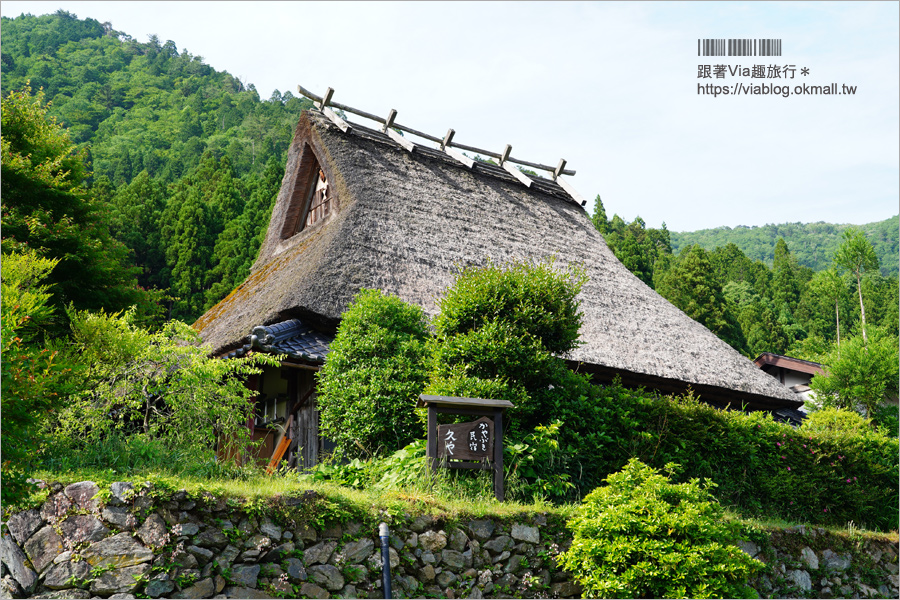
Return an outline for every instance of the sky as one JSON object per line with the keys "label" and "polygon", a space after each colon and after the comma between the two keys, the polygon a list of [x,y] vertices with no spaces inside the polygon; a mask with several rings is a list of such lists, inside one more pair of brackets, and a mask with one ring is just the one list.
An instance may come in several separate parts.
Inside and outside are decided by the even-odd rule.
{"label": "sky", "polygon": [[[398,123],[441,137],[452,127],[459,143],[499,152],[510,143],[513,157],[553,166],[563,157],[577,174],[566,179],[591,204],[599,194],[609,217],[616,213],[628,222],[639,216],[652,228],[665,222],[671,231],[791,222],[869,223],[897,215],[900,188],[900,2],[398,2],[86,2],[59,0],[44,2],[4,0],[2,16],[51,13],[61,8],[82,18],[92,17],[144,43],[152,33],[254,86],[264,100],[276,89],[296,94],[298,84],[318,94],[334,87],[334,100],[381,116],[396,108]],[[780,38],[782,56],[698,56],[698,38]],[[793,78],[752,78],[730,70],[758,66],[794,66]],[[803,87],[832,85],[856,87],[855,94],[803,95]],[[762,93],[763,85],[789,87],[790,94],[748,94],[746,85]],[[732,94],[714,96],[705,86],[730,87]],[[698,78],[700,67],[709,65],[712,78]],[[713,73],[717,64],[727,67],[721,79]]]}

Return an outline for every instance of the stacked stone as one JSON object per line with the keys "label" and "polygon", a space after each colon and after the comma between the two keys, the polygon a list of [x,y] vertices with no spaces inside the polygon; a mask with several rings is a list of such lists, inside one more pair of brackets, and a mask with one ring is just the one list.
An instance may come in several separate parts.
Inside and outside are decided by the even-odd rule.
{"label": "stacked stone", "polygon": [[[98,501],[99,486],[89,481],[68,486],[54,485],[44,506],[12,515],[3,534],[1,597],[82,598],[239,598],[306,597],[381,598],[382,554],[376,529],[355,521],[318,530],[306,525],[284,527],[265,516],[256,517],[229,506],[223,499],[207,495],[198,503],[183,490],[156,500],[152,489],[121,481],[111,485],[105,506]],[[561,539],[540,532],[548,522],[543,514],[522,522],[506,523],[490,519],[462,522],[452,526],[431,517],[407,517],[392,524],[389,551],[394,598],[429,595],[450,598],[580,596],[580,588],[556,567],[554,556],[565,547]],[[288,506],[303,503],[303,497],[283,500]]]}
{"label": "stacked stone", "polygon": [[[382,553],[375,523],[348,522],[316,529],[302,522],[276,523],[267,515],[256,516],[206,492],[192,498],[184,490],[158,498],[153,489],[118,481],[102,492],[94,482],[80,482],[69,486],[51,485],[49,499],[40,507],[11,515],[2,532],[0,598],[87,598],[296,598],[381,598]],[[406,516],[392,521],[389,553],[394,597],[494,598],[581,597],[581,588],[556,566],[556,558],[571,542],[560,522],[548,523],[547,515],[537,514],[511,519],[489,518],[451,522],[428,516]],[[749,583],[765,597],[898,597],[897,540],[871,536],[843,537],[818,529],[797,528],[773,532],[764,549],[745,541],[741,549],[773,567]],[[316,492],[305,492],[301,497],[282,499],[278,513],[289,515],[293,507],[318,499]],[[104,505],[97,497],[109,498]]]}
{"label": "stacked stone", "polygon": [[[898,549],[896,539],[860,538],[855,540],[829,532],[824,529],[799,526],[772,533],[767,549],[761,549],[751,542],[740,542],[741,549],[749,555],[762,561],[771,567],[771,572],[758,575],[750,584],[765,598],[900,598],[900,582],[898,578]],[[833,548],[844,548],[838,552]]]}

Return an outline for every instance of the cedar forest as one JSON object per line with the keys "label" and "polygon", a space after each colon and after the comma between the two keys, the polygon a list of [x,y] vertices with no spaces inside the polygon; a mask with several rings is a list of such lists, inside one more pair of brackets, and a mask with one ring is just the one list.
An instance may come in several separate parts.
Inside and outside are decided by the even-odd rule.
{"label": "cedar forest", "polygon": [[[279,90],[262,100],[253,86],[205,64],[202,58],[154,37],[142,43],[104,23],[59,11],[52,15],[3,18],[2,77],[3,100],[2,247],[4,256],[3,375],[4,457],[6,461],[8,421],[18,414],[7,404],[8,392],[28,377],[13,368],[38,369],[62,382],[54,394],[64,394],[73,377],[50,363],[69,330],[88,331],[92,322],[85,311],[126,312],[131,322],[156,333],[173,330],[166,320],[193,321],[245,280],[262,242],[281,183],[294,125],[311,101]],[[880,360],[865,372],[873,389],[851,382],[856,392],[876,399],[865,412],[897,437],[896,413],[878,406],[882,396],[897,393],[898,279],[898,217],[858,227],[814,223],[676,233],[648,227],[639,216],[628,222],[616,214],[609,218],[598,195],[591,219],[622,264],[648,285],[750,359],[765,351],[837,365],[842,360]],[[34,275],[19,275],[18,304],[28,297],[38,309],[29,313],[7,297],[7,286],[18,280],[5,264],[11,255],[30,257],[44,277],[38,287]],[[20,439],[29,436],[28,414],[22,415]],[[176,327],[175,339],[189,339],[190,333]],[[861,343],[865,353],[849,351]],[[4,462],[4,499],[8,479]]]}

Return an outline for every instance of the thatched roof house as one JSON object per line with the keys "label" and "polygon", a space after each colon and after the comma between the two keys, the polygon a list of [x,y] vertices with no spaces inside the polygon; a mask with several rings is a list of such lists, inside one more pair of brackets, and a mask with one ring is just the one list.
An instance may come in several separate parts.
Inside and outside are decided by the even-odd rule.
{"label": "thatched roof house", "polygon": [[590,277],[579,297],[583,314],[582,345],[568,357],[579,369],[593,372],[600,381],[619,375],[624,383],[680,393],[690,387],[705,400],[767,410],[800,406],[791,391],[645,285],[617,260],[580,205],[556,182],[535,176],[529,189],[500,166],[479,162],[469,168],[440,150],[417,145],[412,152],[384,133],[355,124],[345,133],[315,109],[302,115],[295,132],[281,189],[260,254],[247,280],[194,324],[215,354],[241,353],[252,346],[278,351],[280,341],[306,340],[311,331],[320,331],[317,355],[291,354],[298,362],[320,363],[329,335],[360,288],[378,288],[423,307],[430,316],[437,312],[436,301],[462,266],[554,256],[559,263],[582,263]]}

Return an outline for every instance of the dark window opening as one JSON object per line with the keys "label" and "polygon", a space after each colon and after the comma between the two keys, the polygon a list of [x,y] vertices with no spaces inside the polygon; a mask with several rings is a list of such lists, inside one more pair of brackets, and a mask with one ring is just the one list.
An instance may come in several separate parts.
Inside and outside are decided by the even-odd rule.
{"label": "dark window opening", "polygon": [[324,219],[329,214],[330,206],[330,195],[327,180],[323,171],[318,169],[315,186],[311,188],[306,219],[304,226],[299,229],[301,230],[306,227],[310,227],[319,221]]}
{"label": "dark window opening", "polygon": [[287,239],[308,228],[326,219],[336,206],[333,200],[333,192],[324,171],[320,166],[309,145],[304,147],[288,209],[282,230],[281,239]]}

